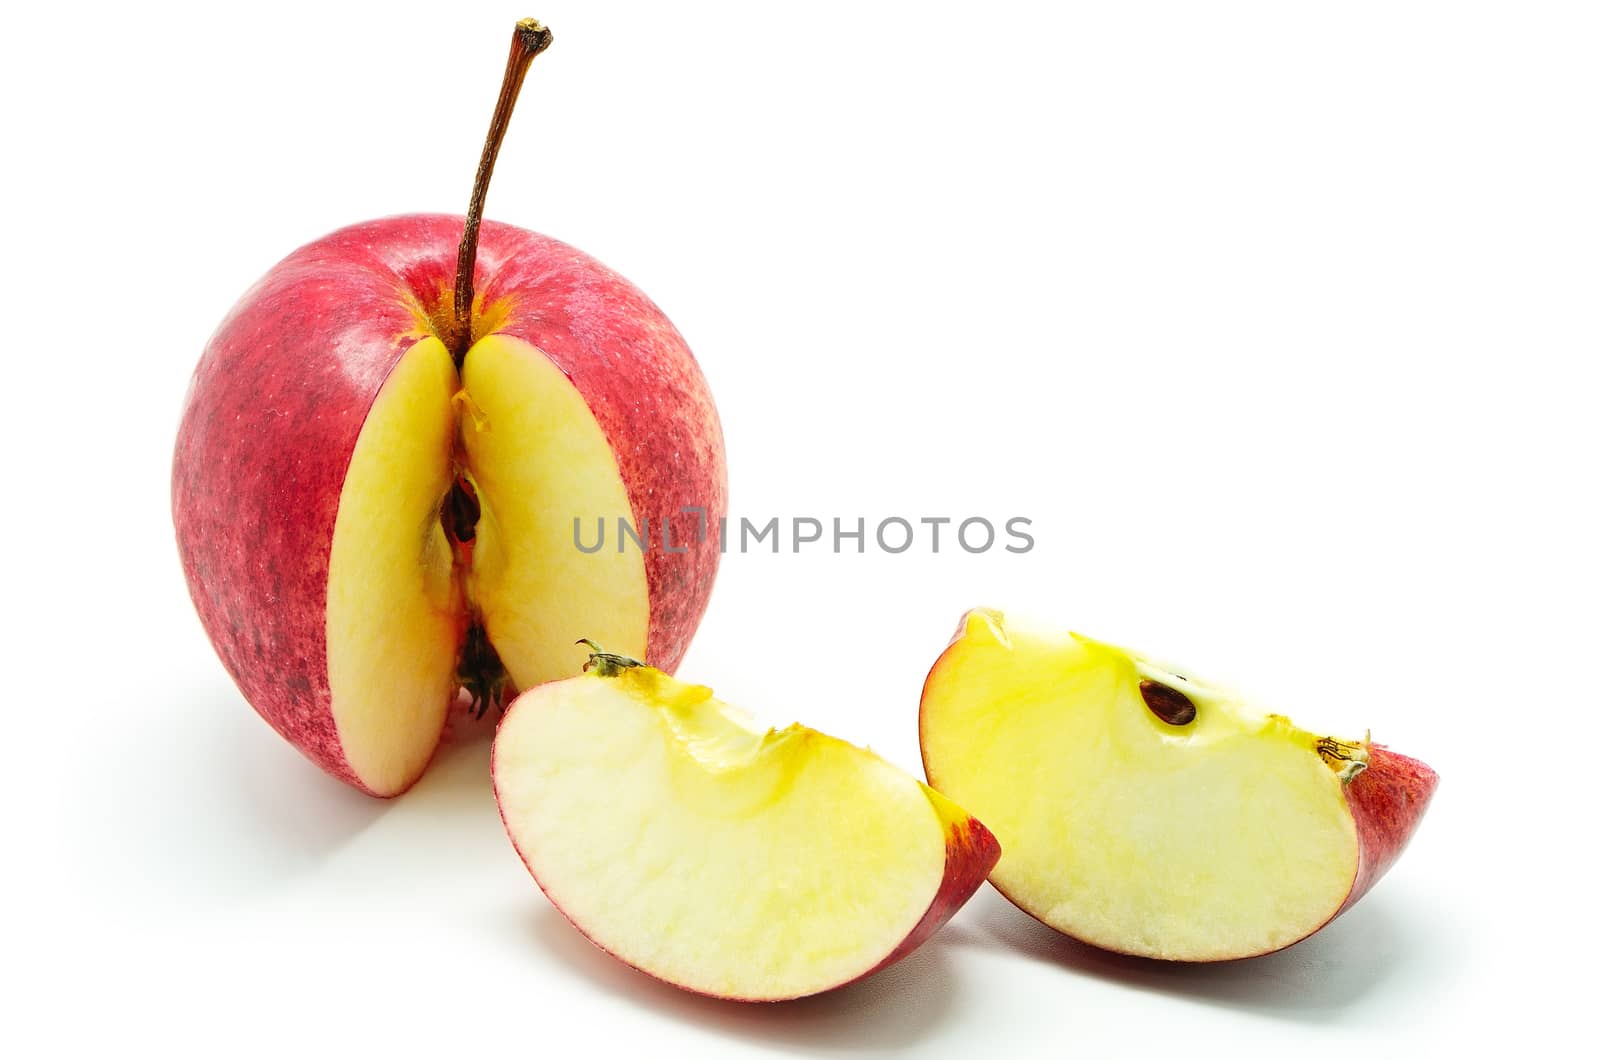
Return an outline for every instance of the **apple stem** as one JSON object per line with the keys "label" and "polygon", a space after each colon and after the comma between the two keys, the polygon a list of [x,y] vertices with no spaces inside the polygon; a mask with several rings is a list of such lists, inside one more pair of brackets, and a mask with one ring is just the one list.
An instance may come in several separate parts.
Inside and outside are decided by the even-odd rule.
{"label": "apple stem", "polygon": [[550,30],[532,18],[519,21],[516,25],[506,68],[475,178],[457,258],[452,308],[453,326],[448,345],[459,369],[472,342],[471,321],[474,292],[474,274],[479,232],[487,192],[499,151],[526,74],[532,60],[549,46],[553,39]]}

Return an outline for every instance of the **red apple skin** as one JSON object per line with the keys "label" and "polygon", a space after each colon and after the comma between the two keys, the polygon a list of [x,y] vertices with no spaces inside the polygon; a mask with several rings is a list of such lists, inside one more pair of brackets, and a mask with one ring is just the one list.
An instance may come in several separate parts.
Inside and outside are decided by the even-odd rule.
{"label": "red apple skin", "polygon": [[1399,858],[1423,816],[1438,785],[1438,774],[1422,762],[1397,753],[1382,745],[1370,744],[1367,768],[1346,785],[1345,796],[1356,825],[1360,849],[1359,867],[1350,892],[1335,917],[1355,904]]}
{"label": "red apple skin", "polygon": [[[325,628],[328,566],[340,494],[358,435],[385,379],[407,349],[428,333],[418,311],[434,308],[451,286],[463,217],[408,214],[343,228],[292,253],[245,294],[210,339],[193,377],[179,428],[172,474],[172,515],[184,573],[203,626],[242,694],[271,726],[329,773],[365,791],[344,757],[331,713]],[[659,309],[622,277],[564,243],[513,226],[484,221],[474,276],[483,307],[503,303],[508,311],[497,330],[531,341],[562,369],[585,399],[616,455],[636,526],[648,518],[656,542],[644,558],[651,605],[647,661],[670,673],[679,662],[707,604],[720,553],[715,534],[683,534],[697,524],[681,507],[704,506],[711,528],[726,512],[726,472],[720,425],[705,381],[685,342]],[[659,547],[661,518],[673,518],[673,553]]]}

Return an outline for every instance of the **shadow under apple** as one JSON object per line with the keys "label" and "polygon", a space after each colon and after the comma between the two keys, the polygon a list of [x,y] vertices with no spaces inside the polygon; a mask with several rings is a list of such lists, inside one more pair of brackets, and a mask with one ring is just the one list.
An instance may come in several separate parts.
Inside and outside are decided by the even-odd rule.
{"label": "shadow under apple", "polygon": [[899,962],[869,978],[820,995],[784,1002],[752,1003],[717,999],[678,989],[617,960],[588,941],[552,907],[544,903],[527,918],[528,932],[532,940],[594,986],[659,1014],[731,1037],[760,1040],[768,1045],[806,1055],[908,1047],[933,1033],[958,1007],[952,1003],[959,984],[941,933]]}
{"label": "shadow under apple", "polygon": [[[94,820],[84,836],[111,837],[120,868],[121,885],[192,908],[283,884],[334,854],[382,817],[389,805],[349,789],[308,762],[259,719],[233,686],[220,676],[214,681],[188,688],[151,690],[143,700],[157,707],[124,715],[120,723],[104,727],[84,752],[97,778],[92,802],[73,806],[76,815]],[[107,850],[100,846],[71,853],[103,864]]]}
{"label": "shadow under apple", "polygon": [[[493,722],[454,721],[429,770],[412,791],[394,800],[373,799],[328,776],[270,729],[224,677],[192,687],[154,691],[144,700],[154,708],[125,715],[120,724],[105,727],[85,752],[99,783],[72,808],[76,817],[94,825],[73,830],[77,834],[109,837],[119,870],[119,900],[168,903],[190,909],[227,904],[240,897],[277,890],[323,865],[389,818],[394,828],[437,832],[446,839],[461,839],[463,821],[484,817],[498,834],[487,761]],[[68,851],[85,876],[107,857],[103,839],[94,847]]]}
{"label": "shadow under apple", "polygon": [[961,929],[954,938],[981,945],[998,943],[1029,958],[1141,991],[1157,992],[1303,1023],[1340,1021],[1395,978],[1430,980],[1437,989],[1447,967],[1460,962],[1454,933],[1427,919],[1397,918],[1382,897],[1369,897],[1316,934],[1278,953],[1240,960],[1198,964],[1161,961],[1103,951],[1059,933],[1012,905],[991,888],[984,888],[969,904],[971,929]]}

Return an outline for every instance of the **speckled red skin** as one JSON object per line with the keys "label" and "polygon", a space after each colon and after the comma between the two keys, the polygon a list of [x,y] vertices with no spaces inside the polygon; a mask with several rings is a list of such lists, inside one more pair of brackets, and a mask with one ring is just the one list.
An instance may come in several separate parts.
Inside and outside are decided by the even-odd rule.
{"label": "speckled red skin", "polygon": [[[328,564],[340,493],[359,432],[385,379],[407,349],[427,333],[417,317],[451,287],[461,216],[407,214],[341,229],[291,254],[244,295],[211,338],[194,374],[180,425],[173,465],[172,508],[180,556],[196,610],[224,665],[248,701],[275,729],[329,773],[365,791],[342,751],[331,712],[325,625]],[[482,227],[474,282],[485,306],[503,303],[508,311],[498,330],[532,342],[560,367],[584,397],[614,450],[633,510],[634,523],[674,516],[673,553],[654,546],[644,557],[651,608],[647,658],[664,671],[676,668],[706,607],[720,554],[714,534],[696,542],[680,507],[706,507],[711,527],[726,511],[726,472],[720,425],[705,381],[683,339],[656,306],[623,278],[563,242],[487,220]]]}
{"label": "speckled red skin", "polygon": [[1345,787],[1345,796],[1356,825],[1360,849],[1358,869],[1349,894],[1335,917],[1355,904],[1399,858],[1425,812],[1438,783],[1438,774],[1422,762],[1397,753],[1382,745],[1371,744],[1367,768]]}
{"label": "speckled red skin", "polygon": [[[1368,767],[1345,786],[1344,793],[1358,833],[1358,866],[1346,899],[1327,921],[1275,951],[1222,954],[1208,960],[1187,963],[1208,963],[1249,958],[1283,950],[1320,931],[1363,897],[1400,856],[1424,814],[1438,783],[1437,773],[1422,762],[1397,753],[1380,744],[1370,744]],[[962,615],[954,634],[925,679],[919,714],[919,741],[928,785],[940,790],[928,762],[926,750],[926,703],[932,683],[964,636],[970,610]],[[991,886],[1011,903],[1049,928],[1075,938],[1060,928],[1040,918],[991,879]],[[1147,960],[1143,955],[1079,940],[1107,951]]]}

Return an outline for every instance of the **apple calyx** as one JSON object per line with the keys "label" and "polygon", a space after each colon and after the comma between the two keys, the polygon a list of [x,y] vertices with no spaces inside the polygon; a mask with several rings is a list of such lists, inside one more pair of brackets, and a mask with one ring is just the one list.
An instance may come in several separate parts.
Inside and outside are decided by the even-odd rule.
{"label": "apple calyx", "polygon": [[552,32],[537,20],[529,18],[518,21],[516,26],[500,90],[476,173],[458,251],[450,316],[441,338],[450,351],[459,372],[473,339],[474,274],[480,227],[488,188],[503,139],[529,66],[534,58],[549,47],[553,40]]}
{"label": "apple calyx", "polygon": [[1335,772],[1341,782],[1348,784],[1369,767],[1371,736],[1369,730],[1362,741],[1343,741],[1333,737],[1318,737],[1316,744],[1317,753]]}
{"label": "apple calyx", "polygon": [[592,649],[589,658],[582,667],[584,673],[591,673],[601,677],[614,677],[629,669],[643,667],[645,664],[638,660],[627,656],[603,651],[598,644],[587,638],[581,638],[574,643]]}
{"label": "apple calyx", "polygon": [[458,660],[456,677],[460,687],[470,695],[469,711],[480,721],[490,708],[502,709],[517,694],[509,674],[486,632],[481,617],[475,615],[468,625]]}

